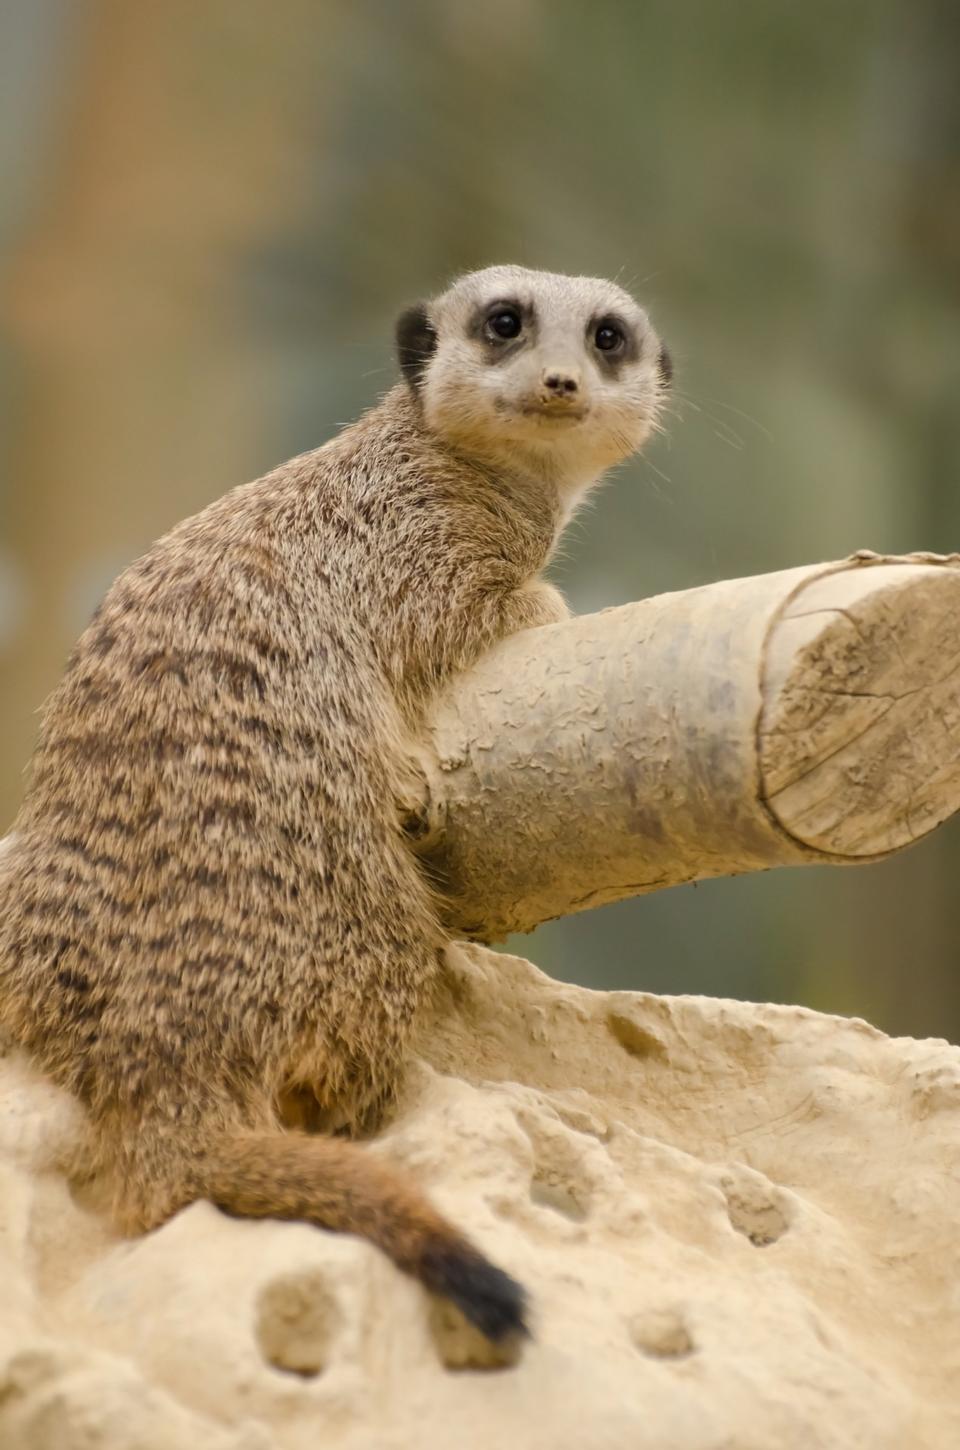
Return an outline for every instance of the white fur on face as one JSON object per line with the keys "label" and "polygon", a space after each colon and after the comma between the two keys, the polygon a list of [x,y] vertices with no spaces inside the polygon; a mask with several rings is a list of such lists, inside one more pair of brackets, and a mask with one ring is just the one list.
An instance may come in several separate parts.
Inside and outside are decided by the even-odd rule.
{"label": "white fur on face", "polygon": [[[464,453],[512,471],[535,472],[556,482],[569,509],[603,471],[640,449],[655,424],[663,389],[659,366],[660,341],[642,308],[614,282],[501,266],[465,275],[427,308],[438,343],[422,377],[421,394],[426,424]],[[500,347],[484,332],[484,320],[499,302],[518,304],[524,313],[524,331],[514,345]],[[609,315],[620,319],[627,329],[628,349],[622,360],[611,363],[594,346],[596,321]],[[557,400],[544,379],[557,372],[576,381],[576,395]]]}

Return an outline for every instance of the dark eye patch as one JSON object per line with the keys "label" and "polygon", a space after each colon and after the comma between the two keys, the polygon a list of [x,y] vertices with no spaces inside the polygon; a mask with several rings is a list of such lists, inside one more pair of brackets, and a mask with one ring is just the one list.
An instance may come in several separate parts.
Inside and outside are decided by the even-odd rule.
{"label": "dark eye patch", "polygon": [[623,317],[613,313],[604,313],[592,318],[587,328],[586,338],[587,344],[599,365],[608,371],[617,371],[623,364],[637,360],[638,355],[638,344],[634,329]]}
{"label": "dark eye patch", "polygon": [[516,298],[502,298],[493,300],[477,307],[468,326],[468,335],[483,345],[487,362],[494,363],[501,362],[525,345],[534,336],[536,319],[534,309],[531,305]]}

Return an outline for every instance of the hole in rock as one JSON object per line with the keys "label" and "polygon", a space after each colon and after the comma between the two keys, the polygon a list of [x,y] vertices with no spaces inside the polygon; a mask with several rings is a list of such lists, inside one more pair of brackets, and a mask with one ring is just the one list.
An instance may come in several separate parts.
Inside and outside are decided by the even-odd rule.
{"label": "hole in rock", "polygon": [[267,1284],[258,1297],[255,1332],[259,1348],[265,1360],[277,1370],[312,1378],[322,1373],[328,1361],[330,1347],[340,1319],[339,1308],[322,1275],[315,1272],[280,1277]]}
{"label": "hole in rock", "polygon": [[522,1110],[517,1113],[517,1122],[530,1141],[532,1152],[532,1174],[529,1189],[530,1201],[576,1223],[582,1223],[590,1212],[592,1193],[592,1176],[586,1166],[583,1134],[559,1125],[554,1114]]}
{"label": "hole in rock", "polygon": [[469,1370],[491,1371],[507,1369],[517,1364],[522,1354],[523,1338],[515,1335],[494,1345],[481,1332],[468,1322],[456,1306],[444,1299],[436,1298],[431,1303],[429,1327],[441,1363],[448,1369],[456,1371]]}
{"label": "hole in rock", "polygon": [[577,1133],[590,1136],[602,1143],[607,1143],[611,1136],[610,1126],[597,1115],[582,1109],[567,1105],[554,1103],[554,1110],[565,1127]]}
{"label": "hole in rock", "polygon": [[582,1222],[586,1219],[588,1206],[583,1200],[583,1190],[576,1188],[548,1170],[538,1170],[531,1183],[530,1192],[531,1201],[535,1204],[549,1209],[575,1222]]}
{"label": "hole in rock", "polygon": [[683,1316],[678,1310],[670,1308],[658,1309],[653,1308],[634,1316],[629,1325],[631,1337],[636,1347],[646,1354],[658,1358],[680,1358],[692,1354],[696,1347]]}
{"label": "hole in rock", "polygon": [[660,1038],[625,1015],[615,1012],[609,1012],[606,1019],[607,1027],[616,1040],[630,1055],[642,1059],[655,1059],[666,1060],[667,1050]]}
{"label": "hole in rock", "polygon": [[721,1185],[725,1196],[730,1223],[735,1230],[745,1236],[755,1247],[766,1247],[776,1242],[790,1226],[784,1207],[777,1200],[777,1196],[760,1184],[748,1179],[725,1179]]}

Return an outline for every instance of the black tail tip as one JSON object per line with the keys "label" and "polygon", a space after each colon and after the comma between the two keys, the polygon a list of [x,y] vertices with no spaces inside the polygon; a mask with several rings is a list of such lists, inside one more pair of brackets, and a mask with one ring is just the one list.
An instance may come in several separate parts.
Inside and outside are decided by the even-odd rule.
{"label": "black tail tip", "polygon": [[448,1299],[457,1306],[467,1319],[491,1341],[497,1343],[530,1335],[526,1320],[527,1294],[521,1285],[467,1244],[444,1243],[427,1249],[421,1261],[420,1276],[428,1290]]}

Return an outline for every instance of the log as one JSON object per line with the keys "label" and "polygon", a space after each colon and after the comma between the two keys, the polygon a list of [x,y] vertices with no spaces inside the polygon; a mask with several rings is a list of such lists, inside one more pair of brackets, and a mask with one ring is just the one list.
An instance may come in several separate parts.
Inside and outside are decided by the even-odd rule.
{"label": "log", "polygon": [[491,942],[566,914],[689,881],[786,865],[866,863],[919,841],[960,807],[960,556],[880,556],[864,551],[846,560],[725,582],[659,597],[513,636],[492,651],[439,701],[429,723],[425,793],[409,833],[447,896],[446,923],[459,936]]}

